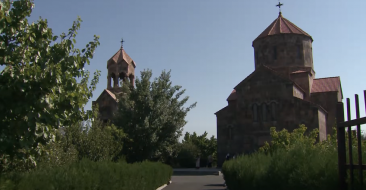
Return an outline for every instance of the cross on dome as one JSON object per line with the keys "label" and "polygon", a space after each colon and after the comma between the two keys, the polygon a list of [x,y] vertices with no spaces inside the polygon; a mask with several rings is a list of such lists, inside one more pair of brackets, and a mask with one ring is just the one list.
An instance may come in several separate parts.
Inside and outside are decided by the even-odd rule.
{"label": "cross on dome", "polygon": [[283,6],[282,2],[281,4],[280,2],[280,0],[276,6],[279,7],[279,12],[281,15],[281,6]]}

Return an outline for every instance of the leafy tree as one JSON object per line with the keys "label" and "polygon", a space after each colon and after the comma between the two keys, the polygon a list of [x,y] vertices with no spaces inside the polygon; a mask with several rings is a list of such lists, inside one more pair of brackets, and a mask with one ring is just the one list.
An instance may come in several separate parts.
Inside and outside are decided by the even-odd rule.
{"label": "leafy tree", "polygon": [[54,129],[63,126],[69,126],[74,123],[87,119],[91,115],[84,110],[84,106],[92,96],[92,92],[95,88],[100,75],[99,71],[95,72],[90,85],[88,85],[89,77],[89,72],[84,70],[85,64],[89,64],[89,59],[93,58],[93,54],[99,43],[99,37],[95,36],[93,41],[88,43],[85,48],[81,50],[74,48],[76,34],[80,26],[81,18],[77,19],[69,30],[67,34],[63,33],[59,36],[54,36],[46,21],[40,18],[37,22],[29,24],[27,18],[31,15],[33,3],[31,0],[19,0],[11,4],[8,0],[4,0],[1,5],[0,16],[0,65],[5,67],[0,76],[0,158],[27,157],[34,161],[32,155],[36,155],[41,152],[41,145],[55,138]]}
{"label": "leafy tree", "polygon": [[[182,143],[184,148],[186,143],[188,147],[194,146],[197,147],[199,156],[203,162],[202,163],[204,166],[207,161],[208,156],[211,155],[214,159],[217,151],[217,139],[213,136],[210,138],[207,137],[207,132],[205,131],[202,135],[198,136],[195,131],[191,134],[187,132],[186,133],[183,139]],[[196,158],[197,154],[194,150],[192,153],[191,157],[192,157]],[[187,154],[184,150],[178,157],[182,156],[182,154]]]}
{"label": "leafy tree", "polygon": [[123,88],[123,93],[119,98],[119,105],[114,120],[115,125],[123,130],[131,141],[125,141],[123,151],[122,151],[128,162],[142,161],[148,159],[157,159],[162,161],[164,155],[172,153],[172,148],[177,142],[182,133],[183,127],[187,122],[184,118],[190,110],[195,107],[196,103],[187,107],[183,107],[190,97],[186,97],[180,100],[181,96],[184,94],[185,90],[181,90],[182,86],[172,86],[170,79],[170,72],[163,71],[160,76],[151,81],[152,74],[151,70],[145,70],[141,72],[141,79],[136,79],[136,87],[132,89],[128,82],[124,83]]}
{"label": "leafy tree", "polygon": [[123,130],[118,128],[112,124],[104,124],[101,120],[97,119],[98,107],[94,111],[94,116],[91,122],[87,123],[79,123],[70,127],[65,128],[65,134],[62,139],[64,142],[66,148],[73,147],[77,150],[78,154],[79,160],[86,158],[93,161],[97,161],[108,160],[110,161],[120,159],[119,154],[122,150],[123,145],[123,141],[125,137]]}
{"label": "leafy tree", "polygon": [[271,145],[267,142],[265,142],[264,146],[259,148],[259,152],[267,153],[272,154],[278,150],[281,149],[288,150],[292,148],[294,144],[298,143],[305,144],[311,146],[315,146],[315,143],[318,136],[319,130],[317,129],[312,130],[307,136],[305,133],[307,129],[308,128],[304,126],[306,125],[300,125],[299,128],[293,130],[292,134],[286,129],[284,129],[280,131],[276,131],[276,127],[271,127],[270,130],[270,134],[272,138]]}
{"label": "leafy tree", "polygon": [[191,142],[187,142],[183,143],[180,143],[179,150],[179,152],[176,159],[178,167],[189,168],[194,168],[196,164],[197,155],[199,155],[201,151],[198,147]]}

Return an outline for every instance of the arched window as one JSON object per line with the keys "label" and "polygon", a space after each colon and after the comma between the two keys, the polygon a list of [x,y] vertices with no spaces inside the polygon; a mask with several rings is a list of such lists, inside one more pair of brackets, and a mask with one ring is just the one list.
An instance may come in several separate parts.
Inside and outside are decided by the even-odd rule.
{"label": "arched window", "polygon": [[117,87],[118,85],[118,81],[115,80],[118,80],[115,74],[113,73],[112,72],[111,77],[113,80],[113,87]]}

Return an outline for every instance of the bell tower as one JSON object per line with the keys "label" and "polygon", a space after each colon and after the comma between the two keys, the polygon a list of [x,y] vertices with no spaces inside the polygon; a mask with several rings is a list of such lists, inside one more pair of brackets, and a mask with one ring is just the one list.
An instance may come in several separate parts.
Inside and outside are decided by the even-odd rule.
{"label": "bell tower", "polygon": [[107,89],[114,93],[120,93],[121,91],[120,82],[127,82],[127,79],[129,79],[131,85],[134,86],[136,64],[135,63],[131,58],[125,51],[123,47],[123,38],[121,41],[121,46],[119,50],[107,61],[107,68],[108,72],[107,81]]}

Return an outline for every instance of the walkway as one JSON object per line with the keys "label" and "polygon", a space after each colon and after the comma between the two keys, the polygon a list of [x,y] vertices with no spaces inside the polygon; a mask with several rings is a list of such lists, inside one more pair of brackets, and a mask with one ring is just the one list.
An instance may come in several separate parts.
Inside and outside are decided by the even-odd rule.
{"label": "walkway", "polygon": [[203,168],[198,170],[192,169],[174,169],[174,173],[171,179],[172,183],[162,190],[223,190],[227,189],[223,186],[224,181],[222,176],[221,175],[217,175],[219,170],[217,169],[207,169]]}

